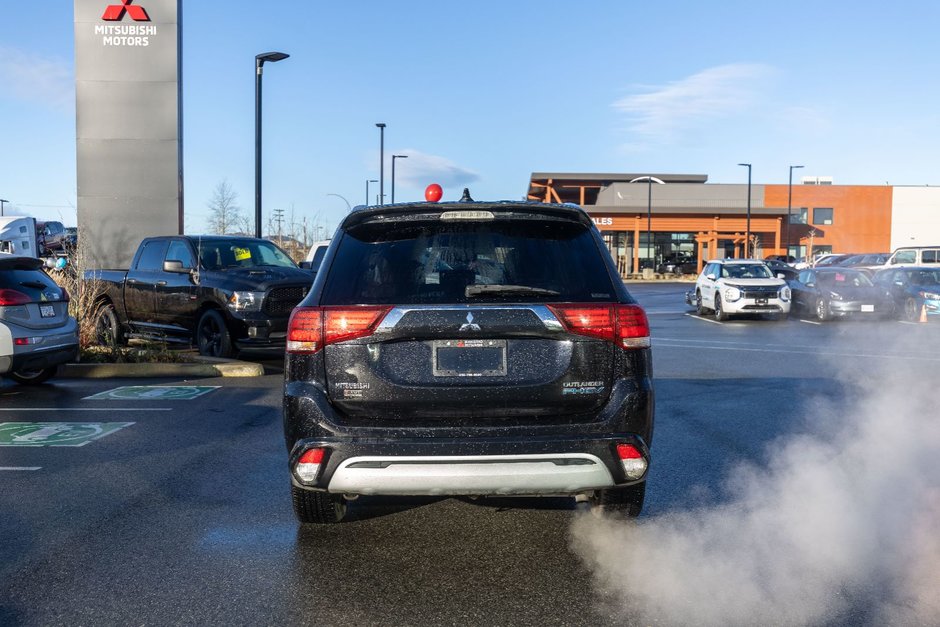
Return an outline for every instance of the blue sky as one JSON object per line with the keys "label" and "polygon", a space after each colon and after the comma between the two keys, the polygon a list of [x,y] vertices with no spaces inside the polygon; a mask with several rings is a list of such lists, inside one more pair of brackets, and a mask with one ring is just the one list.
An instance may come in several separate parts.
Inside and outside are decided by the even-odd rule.
{"label": "blue sky", "polygon": [[[656,2],[479,1],[475,3],[183,0],[184,177],[187,231],[204,231],[207,201],[217,183],[227,178],[247,215],[253,208],[253,55],[279,49],[292,58],[265,68],[264,193],[266,212],[278,208],[332,228],[347,210],[338,193],[355,205],[365,201],[365,180],[378,178],[378,122],[386,122],[385,154],[409,154],[397,163],[396,200],[421,200],[425,185],[438,181],[451,201],[468,185],[476,199],[522,198],[532,171],[702,173],[715,183],[746,182],[746,171],[735,164],[751,161],[755,183],[786,183],[789,164],[804,164],[806,175],[830,175],[843,184],[940,184],[938,82],[940,5],[932,2]],[[0,194],[19,212],[75,224],[74,63],[72,0],[0,3]],[[386,164],[386,194],[390,186],[390,167]]]}

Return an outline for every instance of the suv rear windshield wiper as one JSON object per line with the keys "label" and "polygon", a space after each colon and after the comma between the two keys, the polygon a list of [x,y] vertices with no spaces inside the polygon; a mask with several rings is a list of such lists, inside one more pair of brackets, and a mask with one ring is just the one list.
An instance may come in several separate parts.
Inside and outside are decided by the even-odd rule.
{"label": "suv rear windshield wiper", "polygon": [[519,285],[481,284],[477,285],[470,285],[465,288],[465,297],[470,298],[482,295],[502,294],[523,295],[536,295],[557,296],[561,293],[557,291],[541,288]]}

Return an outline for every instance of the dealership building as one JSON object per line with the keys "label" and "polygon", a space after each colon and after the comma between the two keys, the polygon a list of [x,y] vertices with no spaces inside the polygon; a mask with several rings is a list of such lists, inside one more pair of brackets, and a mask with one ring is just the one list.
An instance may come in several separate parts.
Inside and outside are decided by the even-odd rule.
{"label": "dealership building", "polygon": [[538,172],[531,174],[527,198],[544,202],[572,202],[580,205],[592,216],[623,275],[673,259],[696,260],[699,270],[706,259],[743,256],[748,231],[751,235],[750,256],[762,258],[771,255],[809,256],[827,252],[846,253],[868,253],[889,252],[902,245],[932,245],[940,243],[940,186],[835,185],[830,177],[804,177],[795,184],[709,184],[704,174],[662,174],[548,173]]}

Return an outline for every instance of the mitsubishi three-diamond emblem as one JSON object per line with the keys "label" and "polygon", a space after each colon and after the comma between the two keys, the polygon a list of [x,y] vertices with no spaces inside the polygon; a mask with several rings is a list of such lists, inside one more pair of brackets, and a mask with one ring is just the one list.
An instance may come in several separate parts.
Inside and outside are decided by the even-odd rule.
{"label": "mitsubishi three-diamond emblem", "polygon": [[459,331],[480,331],[481,329],[478,324],[473,323],[474,318],[472,312],[469,312],[466,318],[467,322],[460,327]]}

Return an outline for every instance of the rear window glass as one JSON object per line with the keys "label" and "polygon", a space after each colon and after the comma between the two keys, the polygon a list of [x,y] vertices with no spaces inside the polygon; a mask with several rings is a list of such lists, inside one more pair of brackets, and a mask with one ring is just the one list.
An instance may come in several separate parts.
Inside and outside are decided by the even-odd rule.
{"label": "rear window glass", "polygon": [[346,233],[339,246],[326,283],[323,304],[434,304],[490,302],[585,302],[614,300],[616,296],[600,251],[588,229],[579,223],[514,221],[480,223],[424,223],[391,226],[387,223],[372,223],[361,225]]}
{"label": "rear window glass", "polygon": [[0,289],[7,289],[17,291],[25,294],[34,302],[57,301],[62,299],[62,291],[52,279],[42,271],[36,270],[0,270]]}

